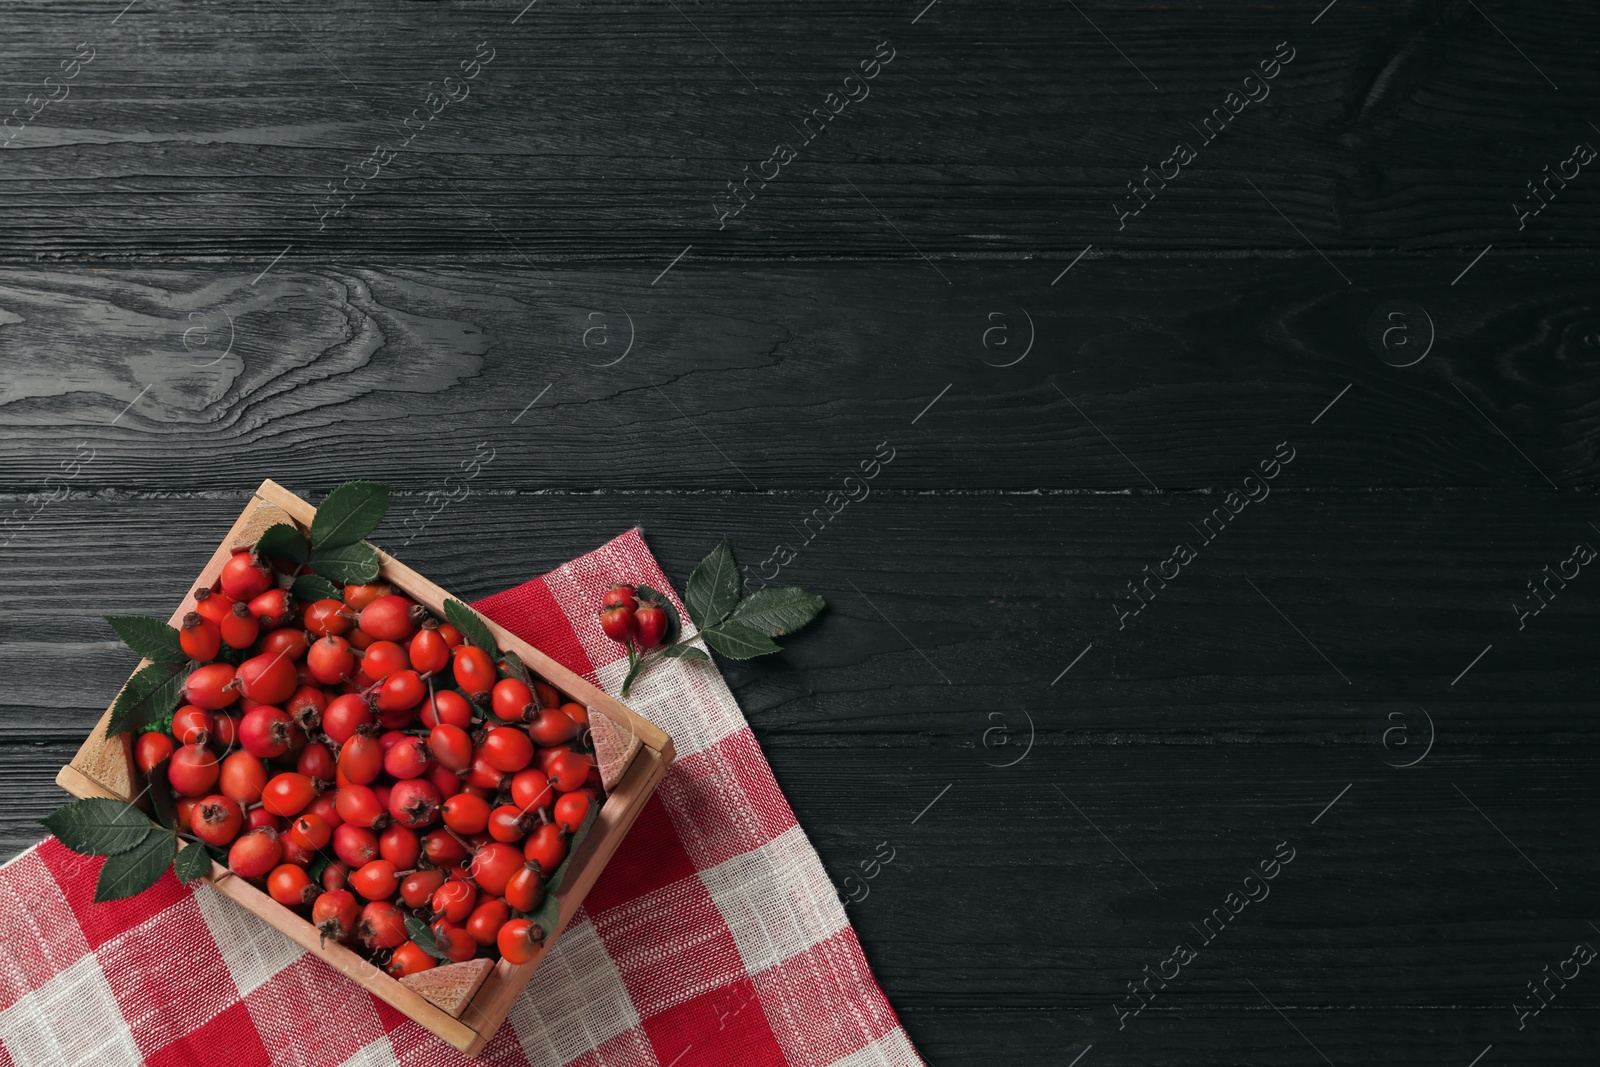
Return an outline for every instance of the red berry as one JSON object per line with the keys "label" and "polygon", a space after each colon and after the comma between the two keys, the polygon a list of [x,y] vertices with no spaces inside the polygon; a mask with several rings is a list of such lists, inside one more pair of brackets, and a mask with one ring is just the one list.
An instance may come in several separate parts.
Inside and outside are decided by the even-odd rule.
{"label": "red berry", "polygon": [[430,764],[423,777],[432,783],[442,799],[448,798],[457,794],[462,791],[462,778],[455,772],[442,766],[436,761]]}
{"label": "red berry", "polygon": [[502,895],[511,876],[524,865],[524,857],[517,849],[506,843],[492,842],[478,849],[469,868],[471,877],[483,891],[493,895]]}
{"label": "red berry", "polygon": [[326,692],[316,685],[301,685],[290,697],[284,707],[285,711],[308,736],[316,731],[321,726],[322,716],[329,702]]}
{"label": "red berry", "polygon": [[279,705],[291,697],[299,685],[294,662],[286,655],[280,653],[258,655],[241,663],[237,671],[237,678],[244,696],[263,704]]}
{"label": "red berry", "polygon": [[265,876],[281,862],[282,849],[276,832],[268,827],[251,830],[235,841],[230,849],[228,857],[228,867],[240,876],[247,878],[260,878]]}
{"label": "red berry", "polygon": [[391,594],[379,597],[361,609],[359,625],[362,630],[376,638],[387,641],[402,641],[412,636],[416,631],[418,623],[427,616],[425,610],[405,596]]}
{"label": "red berry", "polygon": [[298,662],[306,654],[309,646],[309,636],[305,631],[295,628],[285,628],[272,631],[263,638],[259,646],[261,652],[275,655],[281,653]]}
{"label": "red berry", "polygon": [[219,762],[216,756],[203,745],[189,744],[177,748],[170,758],[168,768],[168,781],[173,791],[179,795],[194,797],[210,794],[217,782],[219,775]]}
{"label": "red berry", "polygon": [[532,912],[542,904],[545,894],[545,880],[538,864],[528,861],[512,875],[506,886],[504,894],[506,903],[513,909],[523,912]]}
{"label": "red berry", "polygon": [[511,775],[491,765],[481,751],[474,754],[473,760],[465,776],[466,783],[471,786],[493,791],[502,790],[510,786]]}
{"label": "red berry", "polygon": [[431,727],[444,723],[466,730],[471,727],[473,716],[472,706],[462,695],[452,690],[444,690],[433,694],[421,707],[420,718],[425,726]]}
{"label": "red berry", "polygon": [[513,964],[523,964],[532,961],[545,938],[545,933],[542,928],[528,920],[512,918],[500,928],[497,937],[497,946],[503,959]]}
{"label": "red berry", "polygon": [[447,623],[440,623],[437,630],[452,650],[465,643],[465,638],[457,628]]}
{"label": "red berry", "polygon": [[496,681],[496,670],[492,659],[485,651],[474,646],[464,645],[458,648],[454,655],[453,673],[458,686],[475,702],[484,700]]}
{"label": "red berry", "polygon": [[439,764],[449,770],[458,772],[467,770],[471,764],[473,753],[473,746],[470,736],[463,728],[446,724],[441,724],[433,727],[428,736],[427,747]]}
{"label": "red berry", "polygon": [[436,946],[451,962],[464,962],[473,958],[477,950],[477,943],[462,925],[447,921],[441,921],[434,924],[431,929]]}
{"label": "red berry", "polygon": [[235,601],[247,601],[272,587],[274,581],[271,569],[246,550],[235,553],[222,567],[220,578],[222,591]]}
{"label": "red berry", "polygon": [[450,657],[450,647],[435,626],[425,625],[411,641],[407,650],[409,660],[415,670],[431,675],[441,670],[448,664]]}
{"label": "red berry", "polygon": [[409,661],[403,648],[394,642],[381,640],[368,645],[361,663],[361,671],[373,682],[382,681],[395,672],[408,669]]}
{"label": "red berry", "polygon": [[377,696],[377,706],[380,711],[388,712],[408,711],[418,706],[427,694],[426,687],[415,670],[403,669],[390,674],[385,680]]}
{"label": "red berry", "polygon": [[262,759],[274,758],[287,752],[290,746],[292,721],[287,714],[275,707],[264,705],[250,709],[243,717],[239,726],[239,742],[245,751]]}
{"label": "red berry", "polygon": [[336,773],[336,759],[331,749],[320,743],[309,743],[301,751],[296,762],[296,771],[310,778],[333,779]]}
{"label": "red berry", "polygon": [[624,606],[631,609],[637,607],[637,593],[634,586],[626,584],[620,584],[610,588],[602,599],[602,607],[608,608],[619,606]]}
{"label": "red berry", "polygon": [[441,817],[444,825],[459,834],[466,835],[481,833],[486,829],[491,812],[491,805],[481,797],[468,793],[460,793],[446,800],[441,809]]}
{"label": "red berry", "polygon": [[666,632],[668,624],[668,615],[658,603],[647,601],[641,604],[634,614],[637,644],[642,649],[652,649],[660,644]]}
{"label": "red berry", "polygon": [[479,903],[465,923],[465,929],[481,948],[495,945],[499,930],[510,917],[510,910],[506,902],[495,898],[490,898]]}
{"label": "red berry", "polygon": [[353,894],[345,889],[321,893],[313,903],[311,918],[323,941],[345,942],[354,934],[356,925],[359,920],[360,906]]}
{"label": "red berry", "polygon": [[322,875],[319,881],[324,891],[336,891],[348,889],[348,876],[350,868],[348,864],[335,859],[324,866]]}
{"label": "red berry", "polygon": [[193,705],[185,705],[174,712],[171,729],[172,734],[180,744],[205,744],[211,739],[212,723],[212,713]]}
{"label": "red berry", "polygon": [[593,800],[584,792],[570,792],[560,797],[556,802],[554,808],[554,821],[565,833],[575,833],[589,813]]}
{"label": "red berry", "polygon": [[336,685],[351,678],[355,670],[356,659],[347,641],[341,637],[329,635],[319,639],[309,647],[306,659],[306,668],[317,681],[325,685]]}
{"label": "red berry", "polygon": [[544,773],[536,769],[530,768],[517,773],[512,779],[511,792],[513,801],[522,811],[531,811],[537,808],[549,809],[554,801],[556,794]]}
{"label": "red berry", "polygon": [[523,722],[529,720],[537,711],[533,693],[529,686],[518,679],[509,678],[498,681],[493,687],[491,705],[493,712],[499,719],[509,722]]}
{"label": "red berry", "polygon": [[195,611],[203,617],[219,625],[231,610],[234,599],[223,593],[204,588],[195,590],[196,607]]}
{"label": "red berry", "polygon": [[332,834],[332,845],[335,855],[353,869],[358,868],[368,862],[379,857],[377,836],[371,829],[346,822],[336,828]]}
{"label": "red berry", "polygon": [[135,760],[140,770],[147,774],[163,761],[171,756],[175,748],[172,737],[157,731],[151,731],[140,734],[135,744]]}
{"label": "red berry", "polygon": [[514,727],[503,726],[490,729],[481,747],[481,752],[490,765],[503,772],[514,773],[528,766],[534,755],[534,745],[528,734],[523,730]]}
{"label": "red berry", "polygon": [[332,792],[323,792],[317,796],[305,810],[304,814],[311,814],[320,817],[333,829],[343,824],[344,820],[337,814],[336,793]]}
{"label": "red berry", "polygon": [[361,828],[381,827],[387,824],[388,816],[385,808],[373,790],[364,785],[351,784],[340,787],[336,795],[336,810],[346,824]]}
{"label": "red berry", "polygon": [[232,704],[238,699],[238,690],[233,686],[235,671],[231,664],[217,663],[199,667],[188,675],[185,681],[184,690],[188,702],[207,710],[219,710]]}
{"label": "red berry", "polygon": [[411,909],[420,909],[428,905],[435,891],[443,884],[447,877],[446,871],[437,867],[413,871],[402,880],[399,890],[400,899]]}
{"label": "red berry", "polygon": [[297,815],[309,805],[318,791],[310,778],[295,772],[285,772],[277,775],[268,781],[263,790],[261,804],[270,813],[287,818]]}
{"label": "red berry", "polygon": [[380,856],[395,864],[397,868],[402,870],[414,868],[419,861],[421,850],[421,839],[415,831],[407,827],[396,824],[389,826],[383,830],[378,839]]}
{"label": "red berry", "polygon": [[268,779],[266,766],[261,759],[247,751],[235,751],[224,758],[220,766],[219,791],[241,805],[253,805],[259,801]]}
{"label": "red berry", "polygon": [[287,829],[287,820],[268,812],[258,805],[246,809],[246,830],[269,829],[276,834],[280,834]]}
{"label": "red berry", "polygon": [[303,812],[292,823],[285,836],[285,840],[297,847],[309,851],[316,852],[327,846],[334,831],[325,820],[317,815]]}
{"label": "red berry", "polygon": [[421,738],[411,736],[403,736],[400,740],[387,749],[384,760],[384,771],[396,779],[412,779],[421,776],[427,769],[432,756],[426,744]]}
{"label": "red berry", "polygon": [[441,829],[425,833],[422,839],[424,856],[437,867],[447,867],[454,866],[464,861],[467,856],[466,850],[458,839],[447,831]]}
{"label": "red berry", "polygon": [[337,771],[352,783],[364,785],[373,782],[383,770],[384,753],[380,742],[368,733],[357,732],[344,742],[341,748],[337,766]]}
{"label": "red berry", "polygon": [[437,788],[425,779],[415,778],[401,781],[395,784],[389,799],[389,811],[394,820],[401,825],[415,829],[429,825],[437,818],[441,802]]}
{"label": "red berry", "polygon": [[511,805],[503,805],[492,809],[486,828],[493,839],[500,842],[511,843],[521,841],[534,824],[534,818]]}
{"label": "red berry", "polygon": [[197,612],[190,612],[183,618],[179,633],[180,645],[185,655],[202,663],[208,663],[216,658],[220,652],[222,640],[221,632],[218,625]]}
{"label": "red berry", "polygon": [[366,699],[357,694],[352,693],[339,696],[328,703],[321,716],[321,728],[333,741],[341,746],[353,736],[358,728],[374,721],[371,709]]}
{"label": "red berry", "polygon": [[205,843],[217,846],[227,845],[239,835],[244,823],[243,813],[238,803],[224,795],[212,795],[206,797],[192,810],[189,829]]}
{"label": "red berry", "polygon": [[386,900],[393,897],[399,885],[399,877],[394,864],[387,860],[377,858],[352,871],[348,879],[351,889],[371,901]]}
{"label": "red berry", "polygon": [[389,902],[371,902],[362,909],[357,925],[357,934],[369,949],[395,948],[405,942],[407,936],[403,913]]}
{"label": "red berry", "polygon": [[362,584],[346,584],[343,588],[343,603],[357,613],[376,600],[392,593],[392,588],[386,581]]}
{"label": "red berry", "polygon": [[279,589],[269,589],[250,600],[248,607],[249,613],[255,617],[262,628],[269,630],[274,630],[284,625],[293,618],[293,603],[289,590]]}
{"label": "red berry", "polygon": [[579,732],[579,725],[561,708],[547,708],[542,710],[528,727],[530,735],[542,746],[552,746],[562,744],[573,740]]}
{"label": "red berry", "polygon": [[441,885],[432,896],[431,905],[435,915],[456,924],[464,923],[471,913],[477,901],[477,891],[471,883],[459,878],[451,878]]}
{"label": "red berry", "polygon": [[538,826],[528,837],[524,845],[523,854],[526,859],[535,862],[546,876],[554,873],[566,858],[568,853],[568,840],[554,823]]}
{"label": "red berry", "polygon": [[386,967],[387,973],[397,978],[401,978],[426,971],[438,966],[438,961],[413,941],[407,940],[394,950]]}
{"label": "red berry", "polygon": [[267,878],[268,893],[277,902],[289,907],[300,906],[309,903],[319,895],[319,890],[311,881],[305,868],[291,863],[284,863],[272,870]]}
{"label": "red berry", "polygon": [[232,611],[220,624],[221,639],[231,648],[242,649],[248,648],[254,644],[260,635],[261,625],[257,618],[251,613],[248,605],[242,602],[234,603]]}
{"label": "red berry", "polygon": [[583,785],[593,764],[591,758],[583,754],[569,751],[558,756],[552,761],[546,773],[557,790],[561,792],[572,792]]}
{"label": "red berry", "polygon": [[324,599],[313,602],[304,611],[302,622],[307,632],[317,637],[346,634],[355,624],[343,603],[332,599]]}
{"label": "red berry", "polygon": [[635,611],[627,606],[614,606],[602,610],[600,614],[600,622],[603,632],[613,640],[619,643],[627,643],[634,635],[636,626]]}

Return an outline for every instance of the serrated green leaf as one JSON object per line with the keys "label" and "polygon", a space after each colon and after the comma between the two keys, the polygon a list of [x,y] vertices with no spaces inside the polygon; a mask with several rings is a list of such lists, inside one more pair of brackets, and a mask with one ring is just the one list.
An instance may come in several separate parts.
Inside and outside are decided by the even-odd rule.
{"label": "serrated green leaf", "polygon": [[349,481],[331,491],[319,507],[310,529],[310,542],[316,549],[334,549],[356,544],[375,530],[381,522],[389,507],[389,487],[382,483],[363,481]]}
{"label": "serrated green leaf", "polygon": [[408,916],[405,920],[406,929],[411,938],[426,954],[445,962],[453,962],[450,957],[440,950],[430,928],[416,918]]}
{"label": "serrated green leaf", "polygon": [[182,649],[177,630],[167,624],[155,619],[141,616],[105,616],[106,620],[125,644],[142,657],[157,663],[185,663],[189,657]]}
{"label": "serrated green leaf", "polygon": [[212,868],[212,858],[203,844],[189,843],[178,852],[174,865],[174,873],[178,880],[185,883],[193,882],[210,875]]}
{"label": "serrated green leaf", "polygon": [[319,852],[317,856],[307,868],[307,874],[312,883],[316,885],[321,885],[323,875],[331,861],[327,854]]}
{"label": "serrated green leaf", "polygon": [[329,548],[318,547],[312,550],[307,562],[318,574],[330,580],[348,584],[361,584],[374,581],[378,577],[380,562],[377,552],[372,546],[363,542]]}
{"label": "serrated green leaf", "polygon": [[172,711],[180,699],[187,674],[185,663],[152,663],[135,673],[114,703],[106,734],[108,738],[127,731],[136,729],[145,722],[160,718]]}
{"label": "serrated green leaf", "polygon": [[255,546],[255,550],[257,554],[301,564],[306,563],[309,552],[309,544],[305,534],[292,524],[280,523],[272,526],[262,533]]}
{"label": "serrated green leaf", "polygon": [[138,809],[125,801],[99,798],[91,798],[76,801],[54,811],[40,820],[66,847],[77,853],[88,855],[109,856],[128,851],[143,842],[153,828],[149,819]]}
{"label": "serrated green leaf", "polygon": [[509,676],[522,682],[531,688],[533,684],[533,679],[528,669],[519,656],[514,651],[508,650],[503,653],[507,672]]}
{"label": "serrated green leaf", "polygon": [[701,630],[725,621],[739,601],[739,574],[729,541],[725,538],[693,571],[685,588],[685,605],[692,619]]}
{"label": "serrated green leaf", "polygon": [[306,574],[296,578],[290,591],[294,598],[309,603],[325,599],[341,600],[343,595],[342,589],[319,575]]}
{"label": "serrated green leaf", "polygon": [[152,828],[152,832],[140,843],[131,850],[107,857],[96,886],[95,903],[130,897],[152,886],[173,863],[176,841],[174,834],[162,829]]}
{"label": "serrated green leaf", "polygon": [[664,649],[663,658],[680,658],[692,660],[709,660],[707,653],[696,647],[689,645],[678,645]]}
{"label": "serrated green leaf", "polygon": [[596,819],[601,806],[601,802],[592,802],[583,821],[573,834],[568,844],[568,856],[546,882],[545,888],[548,895],[553,896],[562,886],[571,869],[574,858]]}
{"label": "serrated green leaf", "polygon": [[705,631],[700,635],[713,650],[731,659],[743,660],[781,651],[780,647],[766,635],[737,621],[731,620]]}
{"label": "serrated green leaf", "polygon": [[813,620],[826,604],[823,598],[798,587],[766,588],[759,590],[739,603],[730,619],[770,637],[781,636],[798,630]]}
{"label": "serrated green leaf", "polygon": [[460,631],[469,643],[493,655],[498,654],[498,647],[491,632],[477,613],[461,602],[454,600],[447,600],[444,604],[446,620]]}

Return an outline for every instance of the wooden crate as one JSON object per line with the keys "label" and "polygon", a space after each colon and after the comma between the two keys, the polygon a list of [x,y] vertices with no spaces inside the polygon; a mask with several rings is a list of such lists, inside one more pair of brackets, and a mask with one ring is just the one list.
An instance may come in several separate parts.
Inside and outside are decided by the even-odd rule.
{"label": "wooden crate", "polygon": [[[558,893],[560,922],[532,961],[519,965],[482,959],[450,964],[397,981],[342,944],[323,944],[310,921],[273,901],[266,893],[216,863],[208,880],[222,893],[469,1056],[478,1053],[497,1030],[656,788],[673,758],[673,743],[661,730],[591,684],[494,623],[487,623],[502,649],[516,652],[532,672],[589,708],[597,761],[608,794],[588,834],[571,859],[572,866]],[[270,480],[263,482],[171,618],[174,627],[196,605],[192,589],[212,586],[233,550],[253,545],[263,530],[276,523],[293,522],[308,530],[316,508]],[[137,790],[129,736],[105,737],[110,708],[72,760],[58,772],[57,783],[74,796],[130,799]],[[381,578],[442,617],[449,593],[380,550]]]}

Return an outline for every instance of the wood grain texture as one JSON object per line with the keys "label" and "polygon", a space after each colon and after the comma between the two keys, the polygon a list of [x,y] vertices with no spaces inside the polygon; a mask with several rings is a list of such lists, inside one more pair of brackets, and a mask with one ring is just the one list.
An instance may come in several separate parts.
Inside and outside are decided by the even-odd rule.
{"label": "wood grain texture", "polygon": [[[1551,209],[1521,231],[1511,204],[1593,132],[1588,105],[1600,84],[1591,22],[1581,4],[1535,8],[1435,0],[1342,3],[1312,24],[1322,5],[1253,0],[1223,7],[1140,2],[1069,9],[1000,0],[979,5],[903,3],[823,3],[782,11],[744,1],[695,4],[692,11],[635,2],[538,6],[512,24],[523,3],[194,5],[146,0],[120,18],[105,5],[76,1],[19,8],[0,51],[14,108],[85,41],[96,56],[6,149],[7,255],[58,257],[278,256],[486,256],[510,260],[605,256],[648,261],[651,275],[691,243],[697,257],[887,257],[1007,255],[1059,259],[1093,242],[1125,249],[1305,249],[1293,225],[1327,248],[1551,248],[1593,243],[1600,184],[1587,174],[1564,189]],[[360,164],[376,146],[406,140],[400,123],[484,44],[495,54],[461,101],[442,110],[375,176]],[[1142,218],[1119,230],[1114,204],[1186,138],[1200,155]],[[1296,58],[1208,145],[1194,129],[1287,40]],[[798,125],[888,40],[896,57],[807,145]],[[761,172],[779,142],[798,153],[740,217],[719,230],[727,183]],[[366,182],[342,216],[324,222],[328,184]]]}
{"label": "wood grain texture", "polygon": [[[41,356],[11,371],[0,404],[0,456],[11,492],[55,492],[62,462],[93,450],[71,490],[206,491],[282,473],[307,489],[329,489],[349,475],[348,456],[404,494],[523,493],[551,490],[835,490],[886,440],[897,456],[874,485],[905,490],[1175,490],[1235,484],[1287,437],[1304,454],[1287,482],[1304,487],[1462,486],[1592,488],[1600,462],[1592,428],[1600,413],[1600,319],[1593,301],[1594,256],[1488,258],[1452,287],[1464,263],[1411,255],[1349,266],[1362,284],[1346,288],[1320,258],[1084,260],[1057,285],[1032,264],[947,269],[963,283],[953,295],[926,266],[775,266],[759,270],[679,266],[656,288],[640,273],[603,267],[537,275],[523,269],[328,268],[267,274],[212,268],[118,271],[0,269],[0,343]],[[1432,346],[1416,366],[1392,367],[1368,339],[1369,324],[1399,299],[1423,308],[1390,342]],[[482,470],[467,486],[461,473],[474,457]]]}

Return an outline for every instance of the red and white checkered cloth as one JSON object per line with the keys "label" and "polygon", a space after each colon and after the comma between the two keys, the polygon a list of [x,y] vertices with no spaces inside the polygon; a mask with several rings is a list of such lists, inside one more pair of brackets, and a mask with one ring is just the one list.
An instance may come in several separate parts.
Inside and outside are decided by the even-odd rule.
{"label": "red and white checkered cloth", "polygon": [[[51,837],[0,870],[0,1067],[192,1067],[457,1065],[621,1067],[879,1067],[922,1064],[867,965],[842,905],[724,681],[713,665],[676,660],[654,666],[634,689],[629,704],[671,734],[679,757],[579,912],[481,1057],[467,1058],[205,885],[186,889],[170,875],[130,901],[92,903],[100,859],[76,856]],[[609,584],[627,579],[672,591],[637,529],[550,574],[478,602],[483,612],[578,673],[612,690],[627,670],[622,650],[602,635],[595,606]]]}

